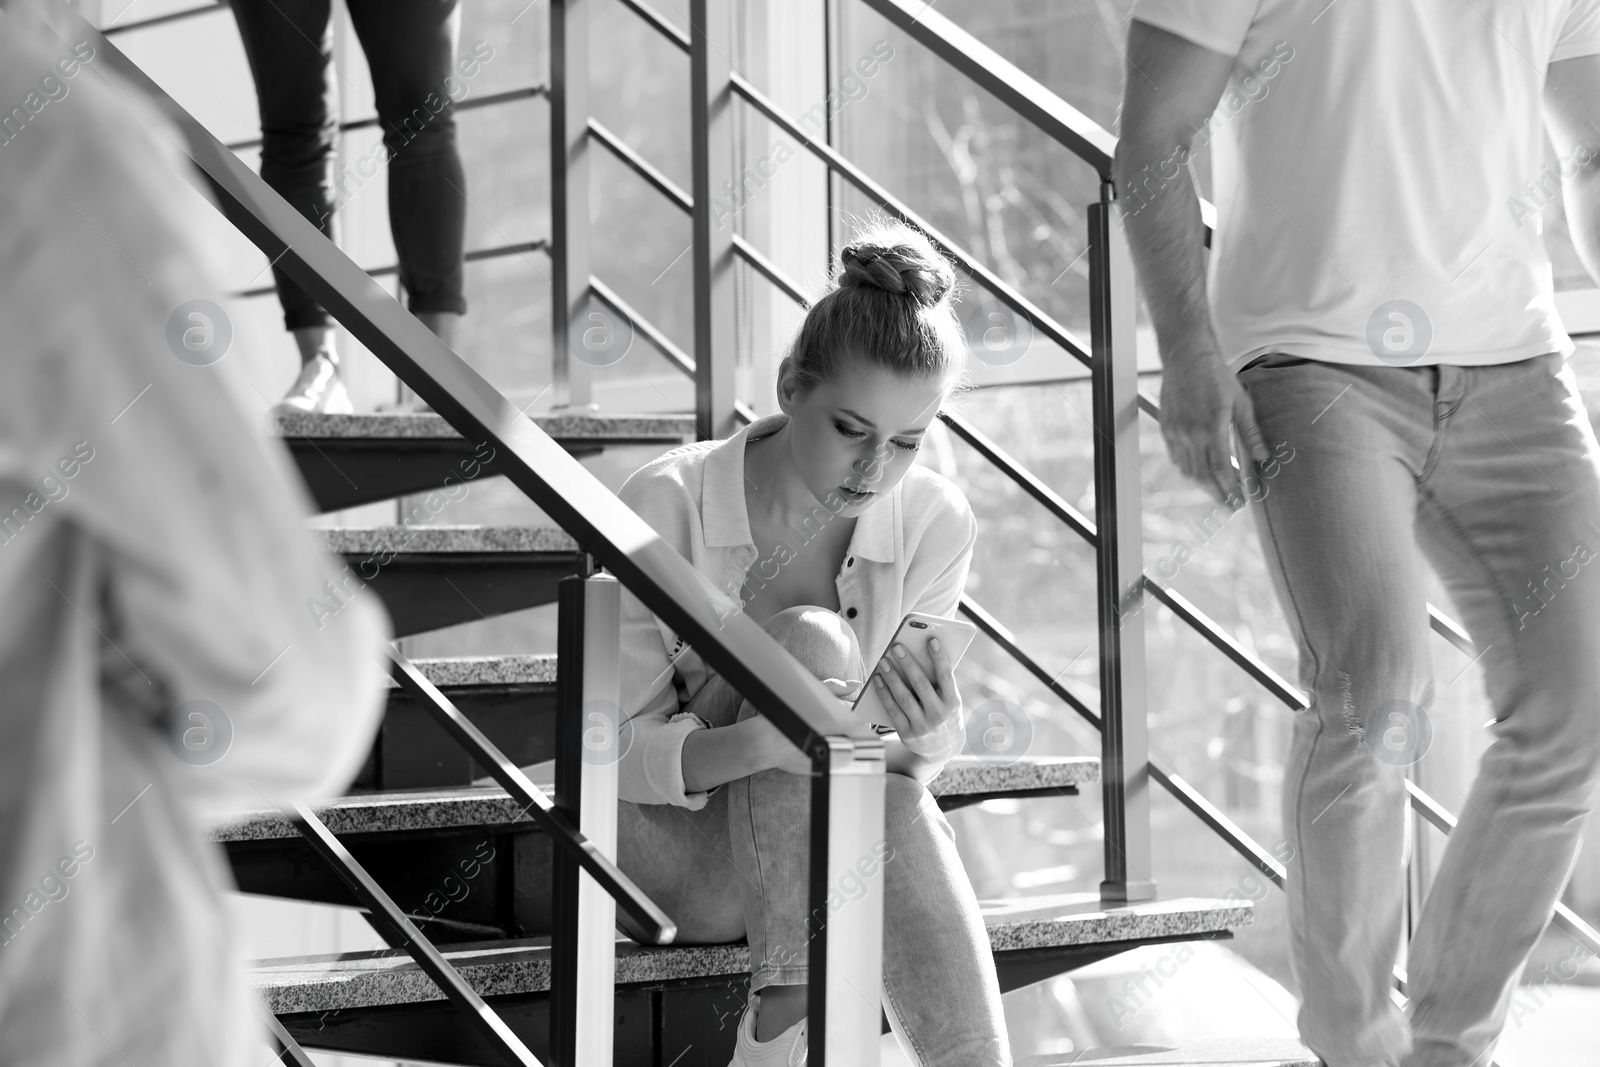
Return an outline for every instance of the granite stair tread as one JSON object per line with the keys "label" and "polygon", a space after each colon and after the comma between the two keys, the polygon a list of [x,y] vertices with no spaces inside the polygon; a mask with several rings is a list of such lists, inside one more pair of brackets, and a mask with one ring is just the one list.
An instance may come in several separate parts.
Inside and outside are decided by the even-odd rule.
{"label": "granite stair tread", "polygon": [[[557,676],[557,657],[554,653],[538,654],[419,657],[411,661],[423,675],[436,686],[448,687],[555,684]],[[391,678],[390,685],[398,685]]]}
{"label": "granite stair tread", "polygon": [[[398,440],[459,439],[460,435],[440,415],[430,412],[393,412],[338,414],[274,411],[276,432],[281,436],[326,439]],[[590,412],[582,413],[543,413],[529,417],[547,434],[559,440],[635,440],[646,443],[694,440],[695,429],[693,417],[655,414],[607,414]]]}
{"label": "granite stair tread", "polygon": [[565,530],[553,525],[501,525],[389,524],[385,525],[342,527],[315,527],[314,531],[328,551],[338,554],[386,553],[429,554],[536,553],[569,554],[579,551],[578,543]]}
{"label": "granite stair tread", "polygon": [[[521,806],[496,785],[356,794],[321,802],[312,806],[335,834],[378,833],[439,830],[476,826],[502,826],[533,821],[523,815]],[[985,794],[1025,790],[1072,788],[1099,780],[1099,761],[1097,757],[1031,756],[1003,765],[974,756],[956,756],[928,787],[934,796]],[[220,842],[271,841],[299,836],[284,817],[275,810],[263,809],[239,813],[214,821],[207,830],[211,839]],[[548,789],[553,782],[548,763],[537,765],[530,778]]]}
{"label": "granite stair tread", "polygon": [[[1095,892],[980,901],[992,948],[997,952],[1214,935],[1252,923],[1252,902],[1195,898],[1106,906]],[[275,1014],[322,1012],[439,1001],[445,997],[406,954],[383,950],[255,961],[250,968],[250,982]],[[620,985],[749,974],[751,961],[747,943],[689,946],[645,947],[618,935],[615,980]],[[484,997],[547,992],[550,972],[548,937],[478,944],[443,954]],[[1129,1064],[1189,1061],[1127,1060]],[[1195,1061],[1222,1064],[1230,1060]]]}
{"label": "granite stair tread", "polygon": [[1289,1038],[1214,1038],[1180,1042],[1154,1042],[1120,1047],[1090,1048],[1069,1053],[1024,1057],[1017,1059],[1017,1067],[1077,1067],[1082,1064],[1097,1067],[1319,1067],[1320,1059],[1297,1040]]}

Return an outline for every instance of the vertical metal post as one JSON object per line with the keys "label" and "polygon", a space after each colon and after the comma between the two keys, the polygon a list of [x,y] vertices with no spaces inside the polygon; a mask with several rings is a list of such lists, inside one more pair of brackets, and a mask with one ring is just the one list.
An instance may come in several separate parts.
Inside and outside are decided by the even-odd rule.
{"label": "vertical metal post", "polygon": [[554,407],[587,406],[591,399],[591,366],[581,358],[574,359],[575,344],[581,350],[589,301],[590,260],[587,132],[589,116],[588,93],[588,0],[549,0],[550,34],[550,87],[549,94],[551,149],[550,245],[552,272],[552,403]]}
{"label": "vertical metal post", "polygon": [[809,941],[808,1064],[818,1067],[824,1064],[875,1067],[879,1064],[881,1004],[884,883],[883,865],[891,860],[884,837],[885,765],[881,741],[858,747],[839,740],[831,752],[831,774],[814,769],[812,782],[809,916],[806,925]]}
{"label": "vertical metal post", "polygon": [[1137,610],[1144,596],[1141,527],[1139,412],[1137,400],[1136,306],[1135,274],[1125,237],[1113,214],[1114,186],[1104,182],[1100,201],[1088,207],[1096,523],[1098,532],[1097,585],[1102,716],[1102,770],[1105,870],[1100,896],[1107,901],[1127,902],[1154,899],[1157,890],[1151,875],[1147,717],[1143,616]]}
{"label": "vertical metal post", "polygon": [[731,87],[732,22],[729,0],[691,0],[690,5],[694,319],[695,342],[696,434],[702,440],[724,436],[735,429],[736,310],[733,235],[744,200],[756,190],[746,188],[734,171],[733,148],[734,99]]}
{"label": "vertical metal post", "polygon": [[[824,73],[822,98],[825,102],[829,95],[837,91],[844,62],[842,54],[843,44],[843,6],[840,0],[822,0],[824,27]],[[831,270],[834,258],[845,242],[843,231],[843,213],[844,179],[829,166],[825,174],[828,248],[827,269]],[[833,108],[826,106],[826,144],[848,156],[842,134],[842,125]]]}
{"label": "vertical metal post", "polygon": [[[620,734],[620,585],[610,576],[564,578],[559,587],[558,657],[555,802],[602,854],[615,862],[617,847],[618,762],[626,739]],[[550,1054],[554,1067],[609,1067],[613,1060],[616,910],[614,900],[561,849],[553,850],[553,907]]]}

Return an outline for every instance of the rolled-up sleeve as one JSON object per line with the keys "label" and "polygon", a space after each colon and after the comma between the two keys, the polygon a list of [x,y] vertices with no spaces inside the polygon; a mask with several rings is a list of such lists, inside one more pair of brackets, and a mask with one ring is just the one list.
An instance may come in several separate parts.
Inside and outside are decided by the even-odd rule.
{"label": "rolled-up sleeve", "polygon": [[[682,711],[676,681],[680,658],[693,654],[630,590],[623,589],[621,611],[621,688],[626,741],[619,765],[619,797],[626,801],[642,804],[670,804],[691,809],[703,808],[714,791],[686,792],[682,772],[682,751],[685,738],[692,732],[710,727],[701,717]],[[699,519],[692,497],[670,466],[654,463],[639,470],[621,489],[618,496],[682,555],[688,557]]]}

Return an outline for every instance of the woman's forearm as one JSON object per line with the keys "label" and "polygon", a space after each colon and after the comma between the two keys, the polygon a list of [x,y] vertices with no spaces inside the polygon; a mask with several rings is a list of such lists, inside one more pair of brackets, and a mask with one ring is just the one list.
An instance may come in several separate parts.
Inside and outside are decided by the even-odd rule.
{"label": "woman's forearm", "polygon": [[886,771],[905,775],[913,778],[926,785],[939,774],[940,765],[929,759],[912,751],[897,737],[886,736],[884,739],[886,747]]}
{"label": "woman's forearm", "polygon": [[756,727],[757,719],[752,718],[727,726],[693,731],[685,737],[681,754],[683,779],[686,792],[701,792],[775,766],[775,762],[760,742]]}

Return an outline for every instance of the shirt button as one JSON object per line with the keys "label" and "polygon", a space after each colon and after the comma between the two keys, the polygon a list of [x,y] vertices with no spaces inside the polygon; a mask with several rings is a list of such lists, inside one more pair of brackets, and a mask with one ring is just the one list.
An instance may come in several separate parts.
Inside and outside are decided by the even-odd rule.
{"label": "shirt button", "polygon": [[846,612],[847,617],[852,619],[856,617],[858,613],[856,607],[849,607]]}
{"label": "shirt button", "polygon": [[847,559],[847,567],[853,566],[854,560],[853,556]]}

